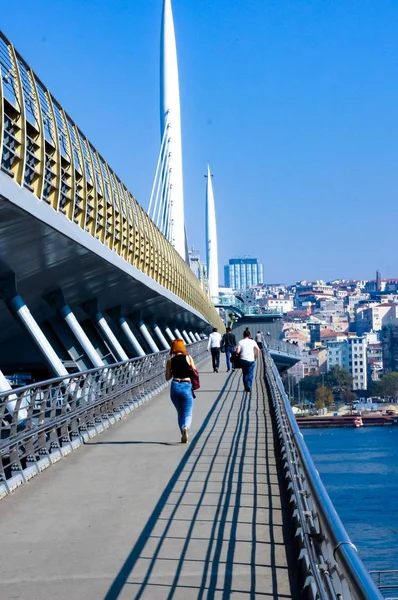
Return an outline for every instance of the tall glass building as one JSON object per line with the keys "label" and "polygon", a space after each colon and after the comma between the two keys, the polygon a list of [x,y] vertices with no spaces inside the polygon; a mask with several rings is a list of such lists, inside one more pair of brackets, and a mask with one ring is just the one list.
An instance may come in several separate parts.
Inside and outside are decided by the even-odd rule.
{"label": "tall glass building", "polygon": [[238,290],[243,290],[258,284],[263,283],[263,265],[259,263],[257,258],[234,258],[229,260],[229,264],[224,267],[224,274],[225,286]]}

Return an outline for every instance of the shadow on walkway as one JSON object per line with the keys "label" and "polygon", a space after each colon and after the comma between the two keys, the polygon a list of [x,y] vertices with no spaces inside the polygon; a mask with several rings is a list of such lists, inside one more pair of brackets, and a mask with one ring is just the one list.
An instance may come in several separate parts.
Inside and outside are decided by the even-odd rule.
{"label": "shadow on walkway", "polygon": [[[273,445],[272,426],[267,404],[265,385],[258,371],[252,394],[243,393],[239,388],[239,377],[236,373],[229,377],[201,427],[162,494],[135,544],[106,595],[104,600],[115,600],[120,597],[137,599],[219,599],[264,597],[275,599],[292,597],[286,560],[286,551],[283,537],[282,516]],[[114,442],[119,443],[159,443],[155,442]]]}

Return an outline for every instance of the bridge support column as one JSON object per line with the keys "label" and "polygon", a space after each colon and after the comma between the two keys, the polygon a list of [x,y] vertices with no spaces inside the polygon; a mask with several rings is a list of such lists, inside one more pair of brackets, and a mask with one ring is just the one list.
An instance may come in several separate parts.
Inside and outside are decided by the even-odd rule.
{"label": "bridge support column", "polygon": [[184,340],[184,338],[178,328],[175,328],[174,331],[177,339]]}
{"label": "bridge support column", "polygon": [[196,332],[195,331],[194,335],[197,341],[201,341],[201,339],[200,335]]}
{"label": "bridge support column", "polygon": [[146,356],[145,352],[132,331],[129,325],[124,317],[120,317],[118,320],[120,327],[127,338],[131,344],[138,356]]}
{"label": "bridge support column", "polygon": [[155,324],[154,326],[153,324],[153,329],[159,340],[161,344],[165,350],[169,350],[170,348],[170,346],[167,341],[162,332],[157,324]]}
{"label": "bridge support column", "polygon": [[193,333],[191,332],[193,331],[189,331],[188,334],[193,344],[194,343],[196,342],[196,339]]}
{"label": "bridge support column", "polygon": [[72,332],[87,355],[94,367],[100,367],[104,366],[104,363],[83,329],[70,308],[65,301],[62,291],[59,290],[48,295],[46,299],[51,306],[56,309],[59,314],[64,320]]}
{"label": "bridge support column", "polygon": [[[28,414],[27,409],[28,400],[22,400],[18,411],[17,422],[19,423],[27,418]],[[17,398],[16,394],[9,394],[8,399],[6,406],[8,413],[12,416],[14,413],[17,402]],[[12,390],[12,388],[2,372],[0,370],[0,392],[7,392]]]}
{"label": "bridge support column", "polygon": [[68,375],[68,372],[60,359],[54,350],[21,297],[17,292],[15,275],[13,274],[7,278],[0,282],[0,297],[5,301],[8,308],[13,315],[21,324],[30,336],[33,341],[46,360],[52,371],[56,376],[61,377]]}
{"label": "bridge support column", "polygon": [[115,353],[117,358],[121,361],[125,361],[129,359],[115,335],[112,331],[103,315],[98,309],[98,304],[96,300],[82,304],[83,309],[93,320],[103,335],[105,339],[110,345],[113,349]]}
{"label": "bridge support column", "polygon": [[183,329],[182,333],[183,337],[183,340],[184,338],[187,344],[191,344],[192,342],[189,337],[185,329],[184,331]]}
{"label": "bridge support column", "polygon": [[138,322],[138,327],[144,338],[148,344],[151,349],[153,353],[155,353],[159,352],[159,349],[153,339],[149,332],[147,327],[143,321]]}
{"label": "bridge support column", "polygon": [[164,330],[168,336],[170,340],[170,341],[174,341],[176,339],[174,335],[170,329],[169,327],[165,327]]}
{"label": "bridge support column", "polygon": [[0,370],[0,392],[6,392],[12,389],[11,385],[9,383],[2,372]]}

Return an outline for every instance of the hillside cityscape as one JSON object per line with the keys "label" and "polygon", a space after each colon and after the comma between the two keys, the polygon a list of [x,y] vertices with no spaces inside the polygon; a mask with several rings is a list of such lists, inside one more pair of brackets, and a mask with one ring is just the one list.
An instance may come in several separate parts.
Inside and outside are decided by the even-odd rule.
{"label": "hillside cityscape", "polygon": [[[287,372],[285,379],[286,387],[293,399],[300,400],[314,400],[316,388],[323,386],[326,403],[328,405],[328,384],[332,388],[341,387],[339,400],[347,402],[371,396],[395,398],[398,394],[398,278],[383,279],[378,270],[373,279],[342,279],[309,281],[303,280],[290,285],[282,283],[262,283],[263,267],[255,257],[232,258],[224,269],[224,287],[219,288],[220,297],[233,295],[247,308],[255,306],[259,313],[274,313],[280,316],[280,339],[298,346],[301,352],[301,360]],[[320,407],[325,401],[321,398],[319,403]]]}

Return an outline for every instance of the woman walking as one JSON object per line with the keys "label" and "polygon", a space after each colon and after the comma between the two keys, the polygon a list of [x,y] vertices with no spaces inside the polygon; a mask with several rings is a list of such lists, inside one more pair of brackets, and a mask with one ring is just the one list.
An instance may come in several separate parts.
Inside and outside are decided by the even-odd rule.
{"label": "woman walking", "polygon": [[166,381],[172,379],[170,391],[170,397],[177,411],[179,428],[181,433],[181,443],[188,443],[188,438],[189,430],[192,421],[193,399],[192,383],[190,377],[190,367],[195,368],[193,358],[188,354],[183,339],[172,340],[170,353],[171,357],[167,360],[166,367]]}

